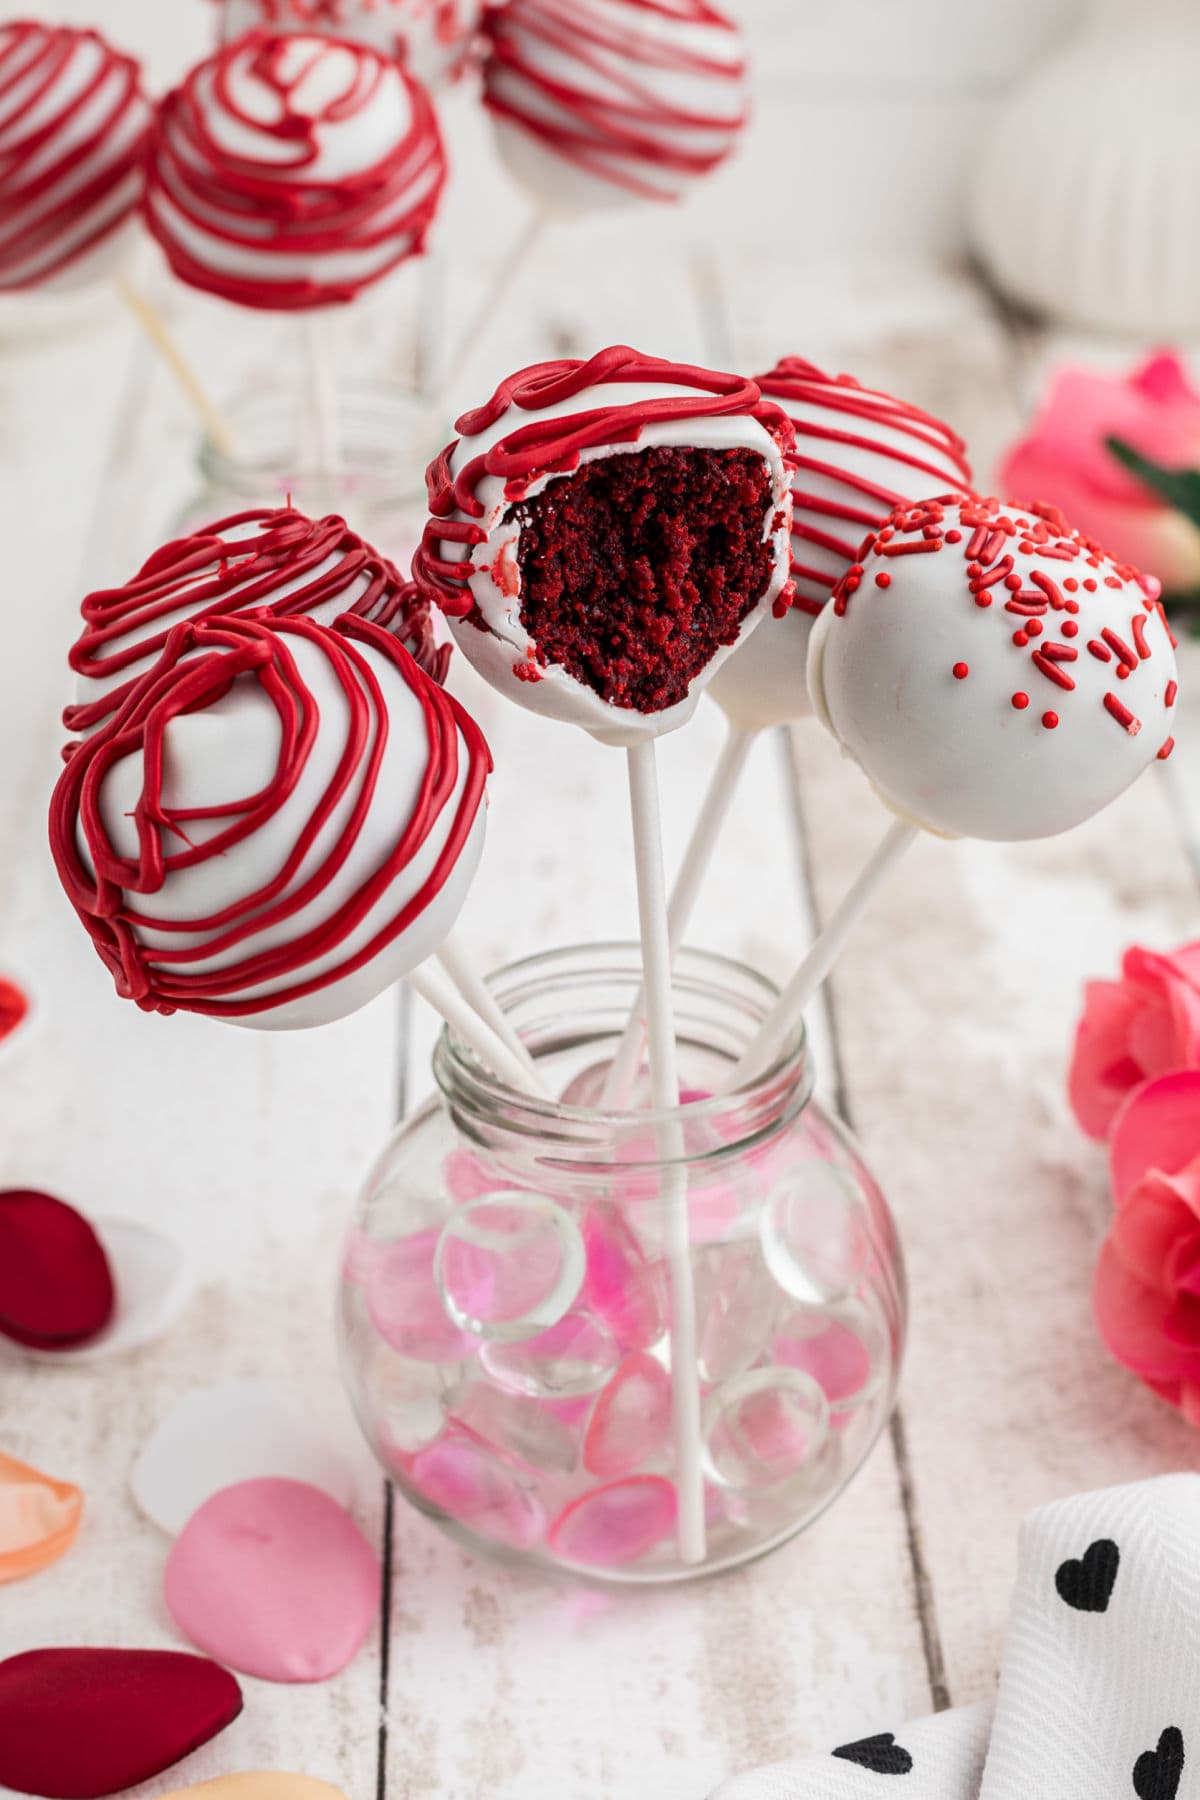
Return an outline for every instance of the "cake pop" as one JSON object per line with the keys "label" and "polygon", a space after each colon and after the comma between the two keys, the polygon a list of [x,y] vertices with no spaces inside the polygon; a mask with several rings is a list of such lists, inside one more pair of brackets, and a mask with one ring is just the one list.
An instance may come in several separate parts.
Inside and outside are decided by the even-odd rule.
{"label": "cake pop", "polygon": [[809,656],[809,686],[817,714],[897,816],[883,841],[826,925],[727,1081],[731,1088],[764,1071],[828,973],[851,930],[892,867],[919,831],[1003,841],[1038,839],[1069,830],[1109,806],[1154,760],[1169,757],[1178,688],[1173,638],[1165,614],[1132,567],[1116,563],[1051,506],[1005,507],[997,500],[950,495],[899,511],[867,539],[814,627]]}
{"label": "cake pop", "polygon": [[176,274],[190,284],[245,307],[279,310],[313,309],[347,302],[422,249],[445,179],[445,158],[436,116],[426,91],[411,75],[368,46],[313,35],[253,33],[232,42],[194,69],[162,103],[150,145],[145,216]]}
{"label": "cake pop", "polygon": [[265,1029],[311,1027],[355,1011],[430,955],[450,930],[468,891],[482,849],[488,750],[475,723],[383,628],[350,616],[327,628],[309,618],[244,615],[190,621],[173,630],[160,658],[105,728],[79,744],[62,771],[50,808],[51,845],[59,878],[121,993],[148,1011],[186,1010]]}
{"label": "cake pop", "polygon": [[316,521],[291,508],[250,510],[223,518],[159,549],[126,585],[88,595],[82,603],[83,628],[67,659],[78,678],[76,704],[64,712],[64,724],[70,732],[90,732],[112,716],[160,655],[173,628],[191,618],[224,616],[260,609],[277,616],[306,615],[328,625],[345,612],[366,618],[395,634],[427,674],[444,682],[451,646],[436,640],[427,603],[400,573],[334,515]]}
{"label": "cake pop", "polygon": [[774,607],[787,607],[790,427],[784,413],[748,380],[649,357],[619,345],[590,358],[536,364],[504,381],[488,404],[459,418],[460,436],[429,469],[430,518],[412,569],[421,591],[445,610],[462,651],[492,685],[532,710],[580,725],[603,741],[625,747],[672,731],[691,717],[703,688],[735,646]]}
{"label": "cake pop", "polygon": [[127,256],[143,185],[142,162],[153,111],[141,88],[139,64],[116,51],[97,32],[23,20],[0,25],[0,290],[69,290],[113,276]]}
{"label": "cake pop", "polygon": [[468,57],[483,9],[483,0],[217,0],[222,10],[221,35],[227,41],[253,29],[326,35],[364,43],[404,65],[428,87],[436,87],[459,73]]}
{"label": "cake pop", "polygon": [[731,154],[749,117],[745,51],[739,26],[706,0],[506,0],[485,13],[484,99],[493,119],[501,154],[512,173],[544,209],[566,213],[638,200],[675,201]]}
{"label": "cake pop", "polygon": [[844,374],[829,377],[804,358],[788,356],[757,381],[765,396],[780,403],[793,423],[797,441],[793,482],[792,573],[796,597],[792,608],[778,627],[756,635],[722,666],[710,691],[736,729],[754,731],[800,718],[810,711],[804,668],[813,624],[869,531],[881,527],[892,510],[946,490],[970,492],[973,479],[964,441],[935,416]]}
{"label": "cake pop", "polygon": [[1134,569],[1116,563],[1052,507],[1005,508],[998,501],[956,497],[897,512],[867,542],[814,629],[809,661],[810,686],[817,714],[895,813],[934,833],[1009,841],[1051,836],[1076,826],[1116,799],[1155,758],[1168,756],[1178,683],[1172,637],[1160,605],[1147,596]]}
{"label": "cake pop", "polygon": [[458,420],[461,436],[428,470],[431,515],[412,569],[419,586],[447,612],[461,649],[493,686],[536,713],[575,723],[627,752],[657,1153],[663,1167],[659,1190],[672,1300],[670,1355],[680,1554],[688,1564],[703,1561],[706,1536],[692,1272],[654,740],[687,721],[718,663],[769,610],[787,606],[791,502],[787,460],[795,440],[785,414],[749,380],[652,358],[619,345],[589,359],[537,364],[502,383],[488,404]]}

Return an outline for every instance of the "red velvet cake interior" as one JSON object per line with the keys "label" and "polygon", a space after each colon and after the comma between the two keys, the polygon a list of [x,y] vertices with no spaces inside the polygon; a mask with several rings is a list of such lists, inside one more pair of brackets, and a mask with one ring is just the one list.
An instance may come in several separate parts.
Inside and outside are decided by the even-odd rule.
{"label": "red velvet cake interior", "polygon": [[772,549],[764,534],[772,501],[771,474],[763,457],[751,450],[656,447],[595,460],[510,510],[521,527],[518,550],[523,624],[536,645],[539,663],[557,663],[610,704],[649,713],[677,704],[718,649],[736,641],[743,621],[761,599],[772,577]]}

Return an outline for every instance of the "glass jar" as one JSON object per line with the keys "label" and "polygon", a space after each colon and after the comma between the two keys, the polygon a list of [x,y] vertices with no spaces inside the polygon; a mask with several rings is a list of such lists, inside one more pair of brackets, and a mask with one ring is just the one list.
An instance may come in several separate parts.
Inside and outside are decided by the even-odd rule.
{"label": "glass jar", "polygon": [[302,382],[286,388],[251,389],[221,411],[233,448],[227,451],[205,436],[198,451],[199,489],[188,498],[175,523],[179,533],[253,507],[291,504],[315,517],[331,512],[344,516],[353,528],[406,572],[427,516],[424,479],[426,466],[445,441],[444,425],[418,396],[393,384],[343,382],[337,389],[337,467],[333,470],[320,467],[311,404]]}
{"label": "glass jar", "polygon": [[[412,1503],[471,1546],[613,1582],[663,1582],[736,1566],[790,1538],[828,1506],[866,1457],[892,1408],[905,1325],[905,1279],[890,1210],[847,1132],[812,1098],[813,1069],[802,1026],[764,1079],[728,1097],[712,1097],[778,994],[747,967],[708,952],[681,951],[674,978],[682,1085],[682,1161],[659,1163],[654,1111],[602,1112],[590,1106],[640,988],[638,948],[613,944],[558,950],[509,966],[489,983],[560,1102],[527,1098],[488,1073],[465,1046],[443,1031],[432,1059],[439,1094],[396,1131],[368,1176],[345,1247],[339,1313],[345,1373],[357,1413],[382,1467]],[[703,1555],[680,1553],[681,1488],[690,1481],[705,1522]],[[699,1417],[699,1458],[686,1423]]]}

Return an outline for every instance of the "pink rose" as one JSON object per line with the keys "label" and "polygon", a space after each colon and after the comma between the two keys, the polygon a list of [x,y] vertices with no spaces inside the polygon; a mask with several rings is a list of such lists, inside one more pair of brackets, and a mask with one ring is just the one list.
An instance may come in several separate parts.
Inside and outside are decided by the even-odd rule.
{"label": "pink rose", "polygon": [[1161,1397],[1180,1409],[1192,1425],[1200,1425],[1200,1069],[1166,1076],[1146,1084],[1129,1097],[1113,1124],[1111,1162],[1116,1214],[1097,1267],[1093,1305],[1100,1333],[1110,1352]]}
{"label": "pink rose", "polygon": [[1158,578],[1168,592],[1184,592],[1200,586],[1200,530],[1143,485],[1115,459],[1105,440],[1117,436],[1155,464],[1170,469],[1200,469],[1200,398],[1176,353],[1162,350],[1129,376],[1117,377],[1086,368],[1063,368],[1053,377],[1030,431],[1010,449],[1002,462],[999,479],[1004,494],[1021,505],[1046,500],[1060,507],[1078,530],[1100,541],[1112,555]]}
{"label": "pink rose", "polygon": [[1147,1079],[1175,1071],[1200,1069],[1200,945],[1199,941],[1164,955],[1134,946],[1124,954],[1121,981],[1088,983],[1085,993],[1085,1009],[1078,1027],[1068,1082],[1068,1097],[1080,1126],[1089,1136],[1102,1140],[1108,1133],[1114,1116],[1131,1091]]}

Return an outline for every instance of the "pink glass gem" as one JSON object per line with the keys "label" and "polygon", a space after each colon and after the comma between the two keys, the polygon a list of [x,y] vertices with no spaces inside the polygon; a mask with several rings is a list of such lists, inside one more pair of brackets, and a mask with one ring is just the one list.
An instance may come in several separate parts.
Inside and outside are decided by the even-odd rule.
{"label": "pink glass gem", "polygon": [[551,1328],[565,1315],[579,1293],[585,1270],[585,1252],[578,1226],[564,1208],[546,1195],[513,1192],[485,1196],[457,1209],[444,1226],[435,1259],[435,1275],[450,1316],[479,1336],[521,1339]]}
{"label": "pink glass gem", "polygon": [[583,1460],[588,1472],[603,1477],[629,1475],[641,1465],[664,1457],[669,1449],[672,1414],[671,1380],[666,1370],[651,1357],[640,1352],[625,1359],[613,1379],[598,1398],[584,1439]]}
{"label": "pink glass gem", "polygon": [[662,1476],[650,1475],[620,1481],[586,1493],[571,1503],[551,1526],[548,1542],[555,1554],[571,1563],[594,1567],[619,1567],[638,1561],[672,1532],[678,1510],[674,1486]]}
{"label": "pink glass gem", "polygon": [[434,1260],[441,1231],[434,1226],[410,1236],[377,1245],[366,1269],[365,1287],[368,1312],[375,1327],[388,1344],[403,1355],[425,1362],[460,1362],[472,1356],[478,1347],[477,1341],[461,1329],[448,1316],[434,1277]]}
{"label": "pink glass gem", "polygon": [[527,1396],[507,1392],[481,1380],[472,1380],[452,1389],[446,1398],[446,1408],[453,1420],[507,1458],[517,1460],[529,1467],[567,1475],[576,1467],[578,1456],[577,1440],[549,1407]]}
{"label": "pink glass gem", "polygon": [[593,1205],[585,1215],[582,1230],[588,1265],[581,1296],[584,1306],[603,1321],[622,1351],[646,1350],[664,1333],[667,1313],[667,1295],[664,1265],[647,1260],[630,1229],[615,1208]]}
{"label": "pink glass gem", "polygon": [[443,1165],[443,1181],[448,1195],[456,1205],[461,1205],[495,1191],[499,1184],[496,1170],[488,1166],[473,1152],[461,1148],[453,1151],[445,1158]]}
{"label": "pink glass gem", "polygon": [[621,1359],[617,1344],[601,1322],[576,1311],[539,1336],[516,1342],[488,1342],[480,1357],[487,1372],[503,1387],[540,1399],[559,1400],[597,1392],[606,1385]]}
{"label": "pink glass gem", "polygon": [[862,1332],[835,1315],[799,1312],[784,1321],[771,1344],[771,1361],[786,1367],[805,1371],[819,1384],[832,1406],[860,1401],[875,1387],[882,1371],[886,1348],[879,1333],[879,1342],[872,1345],[869,1325]]}
{"label": "pink glass gem", "polygon": [[769,1367],[738,1378],[711,1394],[705,1404],[703,1425],[707,1460],[716,1479],[726,1486],[744,1492],[770,1490],[816,1468],[828,1438],[829,1418],[826,1397],[811,1377],[800,1371]]}
{"label": "pink glass gem", "polygon": [[718,1384],[748,1370],[756,1363],[768,1340],[779,1307],[779,1292],[764,1266],[756,1243],[703,1249],[694,1257],[694,1284],[697,1318],[697,1364],[703,1382]]}
{"label": "pink glass gem", "polygon": [[501,1462],[473,1438],[452,1428],[439,1442],[417,1455],[407,1466],[407,1480],[432,1506],[480,1534],[518,1549],[528,1549],[542,1537],[546,1517],[537,1496],[516,1472]]}

